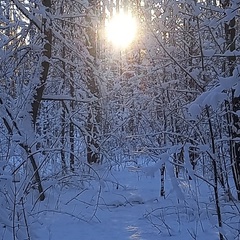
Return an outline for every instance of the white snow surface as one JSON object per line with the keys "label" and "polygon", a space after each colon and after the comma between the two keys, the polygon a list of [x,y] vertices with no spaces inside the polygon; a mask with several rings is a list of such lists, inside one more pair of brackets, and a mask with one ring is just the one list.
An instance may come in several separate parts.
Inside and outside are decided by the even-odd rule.
{"label": "white snow surface", "polygon": [[[115,167],[110,170],[104,167],[97,167],[86,177],[84,183],[79,180],[85,176],[75,175],[67,179],[66,183],[62,185],[63,177],[61,181],[48,181],[48,187],[45,181],[46,197],[44,202],[35,202],[37,197],[31,196],[34,209],[31,205],[25,207],[31,213],[27,220],[29,227],[31,239],[36,240],[129,240],[155,240],[159,239],[180,240],[202,239],[207,240],[215,240],[219,239],[216,209],[214,202],[214,197],[211,188],[199,178],[189,179],[188,175],[182,172],[178,179],[174,175],[173,168],[170,163],[166,163],[165,189],[166,193],[165,197],[159,196],[160,190],[160,178],[159,173],[156,169],[157,163],[153,167],[144,165]],[[236,212],[235,203],[224,201],[224,195],[221,201],[221,208],[224,225],[222,231],[229,240],[239,239],[238,230],[240,226],[239,216]],[[13,239],[10,232],[5,231],[2,239],[7,240]],[[25,234],[21,235],[20,230],[17,234],[19,240],[27,239]],[[151,170],[152,174],[146,174],[146,170]]]}
{"label": "white snow surface", "polygon": [[[82,187],[77,178],[73,181],[72,185],[55,185],[47,190],[47,199],[43,202],[35,203],[32,218],[29,218],[32,239],[41,240],[122,240],[126,239],[143,240],[169,239],[170,240],[189,240],[194,239],[215,240],[219,239],[217,224],[216,212],[212,194],[206,184],[199,179],[191,180],[184,180],[184,178],[173,178],[171,170],[166,176],[166,194],[165,198],[159,196],[160,189],[160,180],[159,171],[150,176],[145,174],[141,167],[131,167],[117,168],[110,171],[103,169],[96,169],[97,174],[97,178],[89,180],[87,184]],[[229,238],[227,239],[234,239],[236,232],[223,229]],[[222,211],[231,212],[231,203],[226,203],[226,206],[222,206]],[[239,217],[234,217],[234,212],[230,221],[235,222],[238,226]],[[6,232],[4,240],[13,239]],[[23,239],[20,235],[19,239]]]}

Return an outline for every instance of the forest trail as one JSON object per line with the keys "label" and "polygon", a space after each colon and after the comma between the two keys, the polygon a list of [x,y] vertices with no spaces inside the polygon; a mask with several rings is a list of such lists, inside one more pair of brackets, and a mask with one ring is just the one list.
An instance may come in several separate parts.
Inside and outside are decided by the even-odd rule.
{"label": "forest trail", "polygon": [[[114,180],[119,183],[118,187],[112,182],[112,178],[108,177],[98,186],[101,191],[96,191],[91,187],[80,194],[79,190],[67,189],[56,198],[56,192],[53,193],[54,197],[46,205],[49,211],[40,215],[41,229],[37,239],[42,240],[132,240],[154,240],[159,239],[182,240],[191,240],[196,233],[200,239],[205,239],[218,240],[218,235],[216,230],[209,222],[209,216],[206,216],[205,210],[198,210],[195,201],[190,200],[180,203],[176,197],[159,198],[159,175],[147,177],[142,173],[125,171],[114,171]],[[174,196],[174,191],[170,181],[167,181],[166,191]],[[183,182],[183,187],[187,188],[188,184]],[[211,222],[215,221],[213,216]]]}
{"label": "forest trail", "polygon": [[[126,239],[147,240],[153,240],[159,237],[158,231],[154,229],[152,225],[145,220],[144,215],[155,206],[152,204],[158,204],[157,197],[159,187],[157,178],[150,178],[144,177],[140,178],[138,173],[125,173],[117,172],[118,176],[113,176],[118,178],[121,187],[113,189],[113,185],[107,184],[102,188],[99,197],[96,208],[85,203],[96,203],[96,196],[91,189],[79,195],[78,191],[65,191],[54,205],[52,201],[48,201],[52,203],[47,203],[47,207],[55,210],[41,215],[40,222],[42,222],[41,234],[38,236],[40,240],[89,240],[111,240],[122,240]],[[73,216],[83,217],[88,216],[84,221],[74,218]]]}

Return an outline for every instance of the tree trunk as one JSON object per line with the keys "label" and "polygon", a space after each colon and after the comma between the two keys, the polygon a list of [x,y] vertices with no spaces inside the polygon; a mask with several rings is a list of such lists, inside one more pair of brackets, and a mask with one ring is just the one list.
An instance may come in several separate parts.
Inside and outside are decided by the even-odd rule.
{"label": "tree trunk", "polygon": [[[221,229],[223,224],[222,221],[221,209],[220,206],[218,188],[218,175],[216,157],[216,152],[214,136],[212,123],[211,120],[209,111],[209,107],[206,107],[206,111],[208,119],[210,136],[211,140],[212,154],[211,158],[213,167],[214,181],[214,185],[213,183],[214,188],[214,192],[216,208],[217,215],[218,221],[218,225],[219,229]],[[219,231],[219,238],[220,240],[224,240],[224,237],[221,231]]]}
{"label": "tree trunk", "polygon": [[[75,156],[74,153],[74,125],[72,119],[70,119],[69,132],[70,151],[70,169],[73,173],[74,171]],[[74,88],[73,83],[71,84],[70,82],[70,91],[71,97],[74,97]],[[72,112],[74,109],[74,104],[73,99],[70,103],[70,108]],[[73,79],[72,72],[73,71],[71,68],[70,73],[70,74]]]}
{"label": "tree trunk", "polygon": [[[36,89],[36,91],[32,104],[32,120],[34,129],[36,128],[37,118],[39,111],[40,105],[45,87],[49,70],[50,65],[48,60],[45,58],[50,59],[51,55],[52,32],[48,25],[47,19],[44,18],[42,24],[42,30],[44,35],[43,42],[44,40],[43,59],[44,59],[41,65],[42,65],[42,70],[40,78],[40,82]],[[43,189],[39,172],[36,161],[31,153],[31,149],[27,147],[27,149],[25,149],[30,156],[30,160],[33,168],[35,180],[38,186],[39,194],[40,194],[39,198],[42,202],[45,198],[45,195]],[[49,10],[51,7],[51,0],[43,0],[42,2],[45,7]]]}
{"label": "tree trunk", "polygon": [[240,96],[238,97],[233,97],[232,103],[233,107],[233,129],[232,133],[233,141],[232,147],[233,147],[232,151],[233,157],[233,174],[236,188],[237,192],[237,197],[239,201],[240,199],[240,144],[239,140],[233,140],[235,139],[239,139],[240,137],[240,119],[237,114],[237,113],[235,112],[240,111]]}
{"label": "tree trunk", "polygon": [[[95,77],[93,68],[97,53],[96,52],[96,26],[93,25],[90,14],[90,12],[86,19],[89,25],[87,33],[88,33],[88,41],[89,53],[93,59],[91,63],[87,67],[87,81],[86,83],[90,93],[91,97],[95,98],[94,102],[91,103],[88,108],[87,124],[86,128],[87,132],[86,142],[87,146],[87,160],[89,164],[96,163],[100,163],[100,152],[99,137],[100,133],[101,115],[101,111],[99,99],[100,99],[100,90]],[[89,1],[91,8],[93,14],[97,4],[94,0]]]}
{"label": "tree trunk", "polygon": [[[232,117],[232,127],[231,131],[232,139],[233,139],[231,145],[230,143],[230,147],[232,147],[231,152],[232,167],[234,180],[236,189],[237,191],[237,197],[239,201],[240,199],[240,142],[234,139],[236,139],[240,138],[240,118],[239,118],[237,113],[240,109],[240,96],[235,96],[235,92],[233,89],[232,94],[232,108],[233,112]],[[230,23],[225,23],[225,32],[226,46],[226,50],[230,50],[230,52],[233,52],[236,48],[235,38],[236,34],[236,21],[234,16],[229,22]],[[228,56],[228,66],[227,71],[229,72],[229,76],[232,76],[235,65],[236,60],[236,56],[232,55],[234,56]],[[230,0],[224,0],[226,1],[222,1],[222,5],[224,9],[230,6]]]}

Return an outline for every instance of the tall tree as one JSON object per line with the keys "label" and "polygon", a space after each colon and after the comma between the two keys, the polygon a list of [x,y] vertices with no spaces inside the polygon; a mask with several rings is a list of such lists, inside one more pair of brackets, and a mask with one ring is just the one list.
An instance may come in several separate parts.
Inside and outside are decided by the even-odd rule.
{"label": "tall tree", "polygon": [[[233,162],[232,166],[235,185],[236,187],[238,200],[240,200],[240,141],[238,140],[240,137],[240,118],[238,112],[240,109],[240,96],[238,91],[233,90],[231,94],[232,94],[232,108],[233,112],[232,117],[232,130],[231,128],[232,138],[230,143],[231,149],[231,157]],[[226,21],[224,25],[225,27],[226,51],[233,53],[236,49],[236,20],[234,15],[232,19]],[[235,67],[236,63],[236,58],[235,54],[231,54],[227,57],[228,61],[227,64],[226,71],[229,76],[233,76],[233,71]],[[222,7],[229,10],[233,12],[235,11],[233,3],[234,1],[229,0],[221,1]]]}
{"label": "tall tree", "polygon": [[[28,115],[29,114],[32,121],[29,123],[32,130],[28,133],[33,136],[36,127],[40,104],[42,100],[43,93],[46,83],[49,70],[49,59],[51,56],[51,46],[52,34],[50,28],[50,22],[49,13],[51,6],[51,1],[47,0],[42,2],[42,6],[37,7],[44,9],[46,15],[42,17],[41,21],[35,17],[34,12],[34,8],[37,5],[32,4],[28,10],[25,5],[17,0],[13,1],[14,6],[13,6],[11,14],[15,16],[22,14],[22,19],[27,18],[30,22],[38,31],[42,33],[42,42],[43,46],[42,53],[40,57],[41,61],[40,71],[39,77],[36,84],[34,82],[34,92],[32,97],[28,98],[29,102],[26,104],[27,112],[24,113],[24,121],[27,121]],[[33,175],[39,191],[39,198],[41,201],[45,199],[44,191],[42,185],[39,171],[37,163],[35,158],[34,151],[32,147],[30,142],[24,142],[20,141],[19,145],[24,149],[31,163],[33,171]],[[5,113],[7,117],[3,119],[4,123],[10,134],[14,134],[15,130],[20,136],[24,137],[25,133],[20,129],[18,122],[14,119],[14,115],[8,107],[3,98],[0,103],[5,105]],[[19,68],[17,64],[21,64],[21,57],[18,51],[26,43],[25,39],[26,37],[25,28],[16,26],[20,29],[20,38],[22,41],[17,40],[14,42],[9,42],[11,46],[11,52],[13,50],[18,58],[16,58],[16,71],[18,71],[17,68]],[[9,49],[6,49],[6,57],[9,53]],[[33,140],[31,135],[27,138]],[[16,35],[19,33],[15,32],[14,34]],[[13,130],[11,126],[14,126]],[[23,130],[26,131],[27,129]]]}
{"label": "tall tree", "polygon": [[95,68],[96,70],[97,46],[97,22],[93,20],[97,15],[98,5],[99,7],[99,1],[89,0],[89,6],[90,4],[88,15],[87,13],[86,21],[88,25],[87,30],[87,37],[88,35],[87,42],[88,50],[91,58],[87,64],[86,79],[86,83],[89,93],[90,97],[94,100],[89,104],[88,109],[87,121],[86,126],[86,134],[87,156],[87,160],[89,164],[96,163],[100,163],[101,159],[100,158],[100,143],[101,121],[101,117],[100,94],[100,87],[96,75]]}

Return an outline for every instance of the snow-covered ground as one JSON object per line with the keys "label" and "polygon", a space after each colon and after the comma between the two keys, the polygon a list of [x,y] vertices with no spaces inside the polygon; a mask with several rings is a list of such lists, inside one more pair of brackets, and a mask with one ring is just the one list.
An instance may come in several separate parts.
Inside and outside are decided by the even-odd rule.
{"label": "snow-covered ground", "polygon": [[[146,176],[142,170],[125,167],[109,171],[105,169],[96,169],[97,175],[82,188],[79,180],[75,177],[72,185],[56,185],[48,190],[48,197],[44,204],[40,203],[36,204],[33,211],[35,213],[34,220],[31,227],[34,235],[34,239],[45,240],[120,240],[128,239],[151,240],[161,239],[184,240],[196,239],[211,240],[219,239],[219,235],[217,225],[217,218],[213,195],[210,190],[202,180],[198,179],[190,181],[181,179],[177,180],[179,186],[184,195],[184,199],[179,199],[170,179],[166,178],[166,198],[159,197],[160,178],[158,172],[153,176]],[[222,231],[228,240],[240,239],[239,231],[240,227],[240,218],[233,203],[223,201],[221,210],[224,224]]]}
{"label": "snow-covered ground", "polygon": [[[236,201],[228,201],[219,188],[221,217],[223,227],[219,229],[215,201],[211,184],[206,183],[212,179],[204,180],[197,178],[190,180],[187,174],[181,173],[178,179],[166,167],[165,185],[166,197],[160,197],[160,175],[155,166],[147,166],[143,163],[139,168],[135,166],[121,166],[109,168],[103,165],[88,167],[83,171],[65,176],[56,176],[51,179],[44,179],[44,187],[46,191],[46,199],[42,202],[36,201],[37,197],[34,193],[28,194],[28,199],[16,201],[21,193],[9,186],[9,194],[13,189],[17,194],[12,193],[6,199],[15,200],[17,204],[13,202],[1,202],[0,217],[1,223],[0,240],[119,240],[131,239],[144,240],[168,239],[173,240],[189,240],[193,239],[206,240],[219,240],[219,231],[223,234],[225,240],[240,240],[240,204]],[[12,186],[17,187],[20,183]],[[13,220],[11,216],[16,216]]]}

